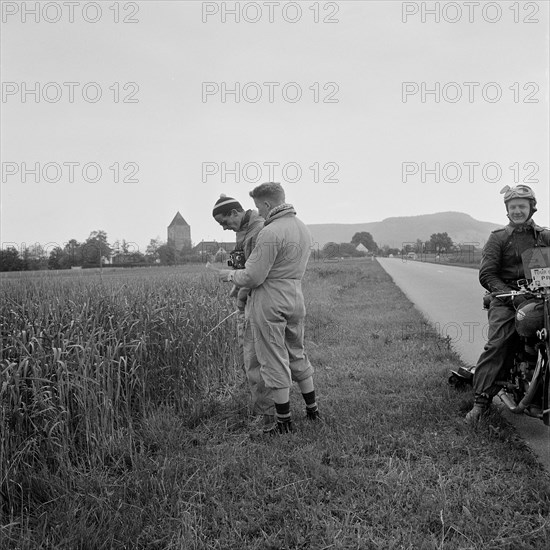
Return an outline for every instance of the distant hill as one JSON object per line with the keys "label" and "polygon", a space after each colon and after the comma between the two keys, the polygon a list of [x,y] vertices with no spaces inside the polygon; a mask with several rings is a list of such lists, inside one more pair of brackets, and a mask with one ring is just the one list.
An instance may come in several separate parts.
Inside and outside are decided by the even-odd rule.
{"label": "distant hill", "polygon": [[431,234],[447,232],[455,244],[478,243],[480,247],[485,243],[490,232],[505,225],[501,225],[477,220],[465,213],[449,211],[431,214],[401,217],[390,217],[378,222],[347,224],[314,224],[308,225],[315,243],[321,248],[328,242],[349,242],[356,232],[366,231],[370,233],[379,247],[386,245],[401,248],[403,243],[415,242],[418,238],[424,241],[429,240]]}

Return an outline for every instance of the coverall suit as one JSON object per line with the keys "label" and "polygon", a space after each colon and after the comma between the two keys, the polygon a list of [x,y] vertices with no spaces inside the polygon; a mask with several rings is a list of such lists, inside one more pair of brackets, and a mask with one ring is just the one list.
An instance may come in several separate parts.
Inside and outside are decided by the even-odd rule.
{"label": "coverall suit", "polygon": [[311,251],[312,239],[308,229],[296,216],[295,209],[291,205],[283,204],[272,210],[257,238],[256,247],[246,262],[245,269],[234,272],[234,282],[239,286],[252,289],[245,310],[245,353],[256,354],[260,365],[261,376],[268,388],[280,389],[291,387],[292,380],[301,381],[313,375],[313,370],[304,349],[305,306],[301,283]]}

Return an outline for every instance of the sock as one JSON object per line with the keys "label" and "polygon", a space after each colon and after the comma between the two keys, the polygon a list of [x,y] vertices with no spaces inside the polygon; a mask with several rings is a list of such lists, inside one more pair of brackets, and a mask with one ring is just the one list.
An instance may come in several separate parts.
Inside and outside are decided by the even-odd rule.
{"label": "sock", "polygon": [[275,403],[277,422],[282,423],[286,423],[290,422],[291,418],[290,409],[290,401],[281,404]]}
{"label": "sock", "polygon": [[314,412],[318,409],[316,401],[315,390],[312,391],[307,393],[302,394],[303,397],[306,405],[306,411],[310,412]]}

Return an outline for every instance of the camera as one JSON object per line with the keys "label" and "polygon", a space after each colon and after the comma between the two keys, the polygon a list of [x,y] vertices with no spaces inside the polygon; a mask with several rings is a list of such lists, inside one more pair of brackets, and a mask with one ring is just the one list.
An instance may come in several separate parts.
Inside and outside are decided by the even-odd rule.
{"label": "camera", "polygon": [[245,269],[245,258],[244,251],[240,250],[235,250],[229,253],[229,259],[227,263],[229,267],[233,267],[235,269]]}

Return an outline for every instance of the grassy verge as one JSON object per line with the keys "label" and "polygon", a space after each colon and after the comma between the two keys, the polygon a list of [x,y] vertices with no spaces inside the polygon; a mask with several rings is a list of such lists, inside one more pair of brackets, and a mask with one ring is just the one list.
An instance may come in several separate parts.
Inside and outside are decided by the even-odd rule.
{"label": "grassy verge", "polygon": [[[291,398],[297,433],[268,440],[249,436],[255,429],[248,416],[246,388],[242,385],[218,394],[201,418],[188,418],[170,408],[158,408],[144,417],[132,433],[113,439],[114,458],[101,467],[77,468],[61,479],[46,471],[42,482],[50,484],[49,496],[41,505],[12,518],[5,514],[0,532],[0,548],[105,549],[109,548],[250,550],[321,549],[449,549],[539,550],[550,547],[550,479],[510,426],[496,413],[476,431],[463,426],[461,419],[471,403],[471,394],[458,392],[446,383],[449,368],[458,360],[447,344],[426,327],[416,311],[375,261],[313,265],[308,272],[305,287],[308,310],[307,342],[310,358],[316,369],[316,384],[323,422],[312,426],[303,419],[303,403],[295,387]],[[50,489],[57,486],[54,499]]]}
{"label": "grassy verge", "polygon": [[451,256],[445,255],[438,257],[434,253],[418,254],[414,260],[408,259],[405,261],[416,261],[428,263],[435,263],[441,265],[447,265],[461,267],[466,267],[475,269],[479,269],[481,260],[481,251],[477,251],[474,253],[466,253],[462,255]]}
{"label": "grassy verge", "polygon": [[479,262],[472,263],[466,262],[452,262],[438,261],[428,258],[424,258],[414,261],[419,261],[429,263],[435,263],[440,265],[444,265],[469,268],[479,270],[480,266]]}

